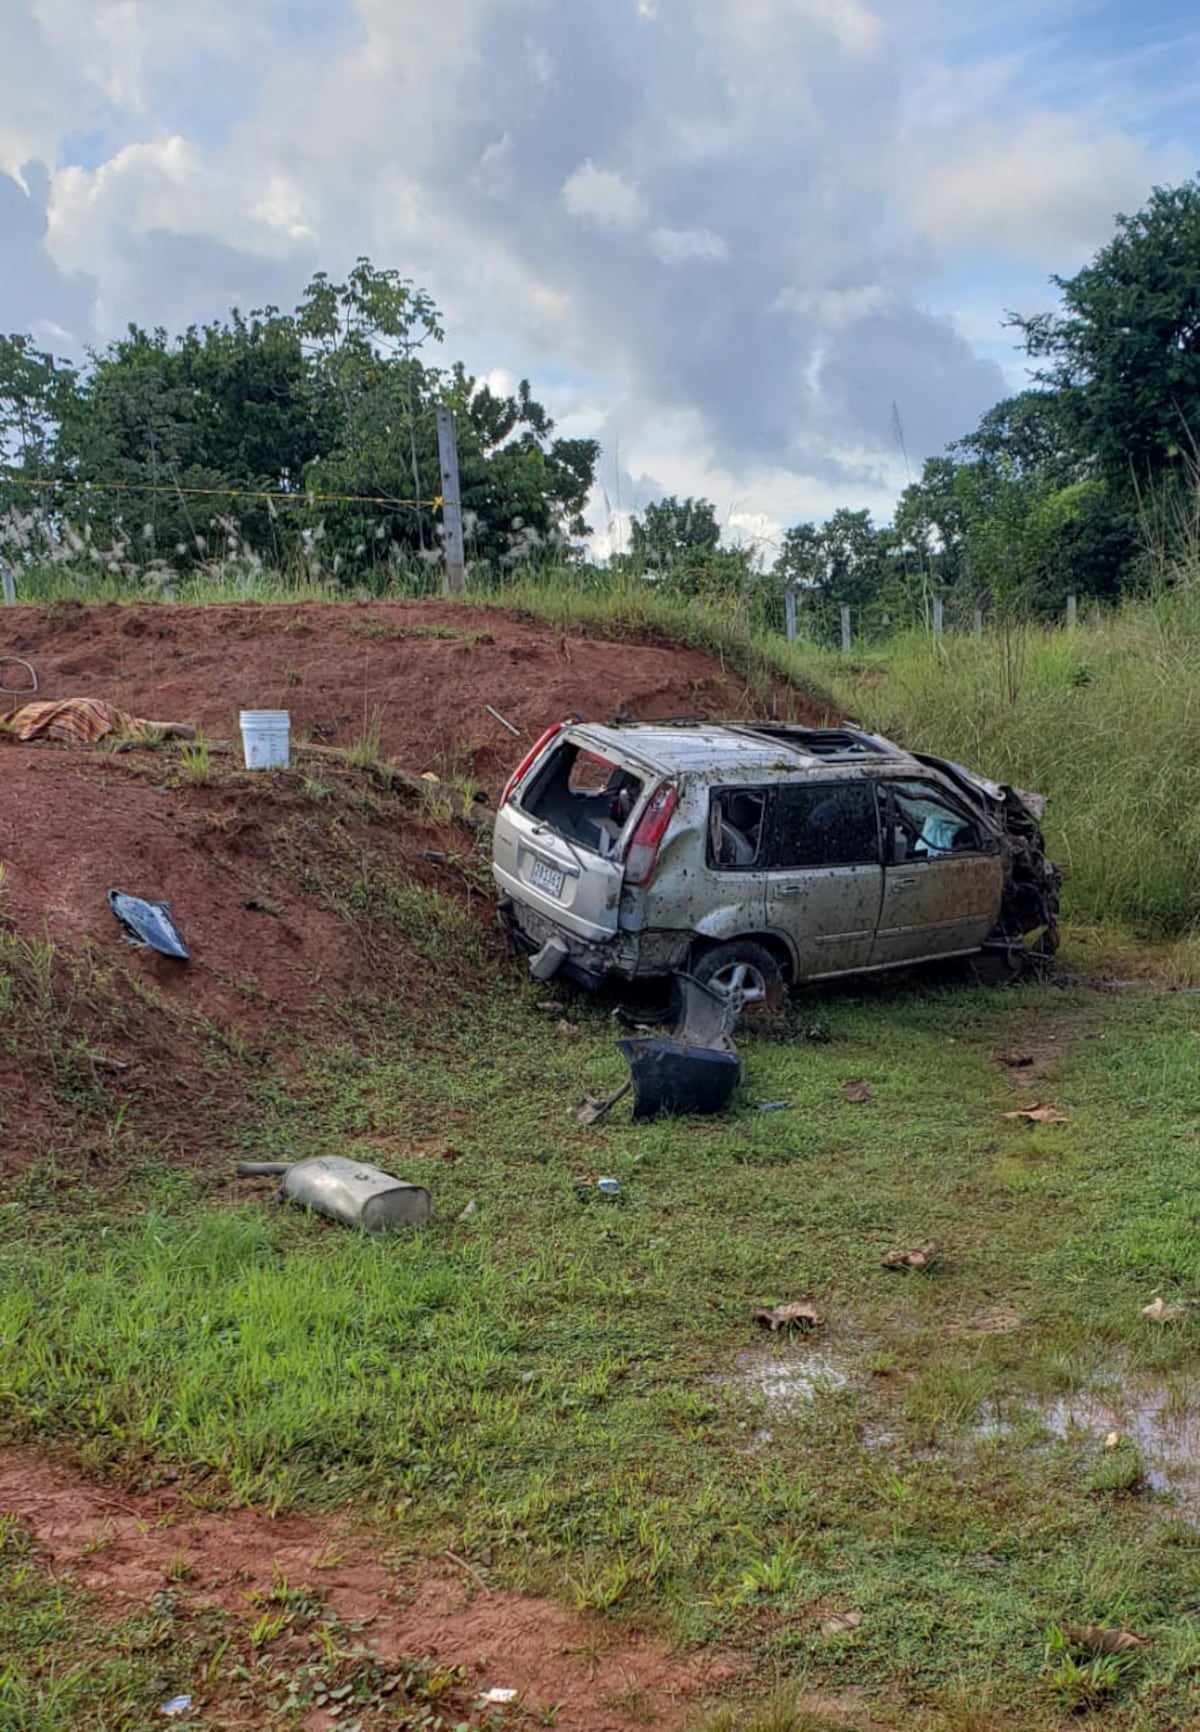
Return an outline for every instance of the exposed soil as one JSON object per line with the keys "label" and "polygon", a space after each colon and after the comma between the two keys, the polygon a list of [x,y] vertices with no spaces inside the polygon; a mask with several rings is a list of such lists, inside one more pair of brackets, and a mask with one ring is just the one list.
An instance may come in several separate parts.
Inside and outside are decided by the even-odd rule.
{"label": "exposed soil", "polygon": [[[136,1106],[141,1134],[151,1122],[168,1158],[200,1159],[207,1143],[216,1149],[255,1065],[287,1066],[290,1032],[336,1031],[348,1001],[376,995],[421,1015],[471,985],[465,960],[448,972],[386,904],[389,891],[418,885],[439,890],[491,927],[490,871],[474,829],[409,787],[380,787],[379,777],[333,750],[367,742],[370,755],[411,773],[467,778],[496,796],[513,765],[547,724],[575,711],[592,717],[750,714],[758,707],[745,685],[708,656],[674,646],[601,641],[558,633],[533,620],[438,603],[184,608],[151,604],[6,608],[0,649],[35,666],[39,698],[100,697],[141,718],[197,724],[213,747],[207,776],[186,775],[176,746],[128,751],[0,739],[0,920],[20,944],[53,944],[49,997],[31,952],[0,1049],[0,1129],[21,1129],[0,1139],[0,1169],[10,1175],[49,1146],[70,1146],[72,1166],[105,1164],[75,1123],[81,1100],[100,1093],[109,1118]],[[106,901],[110,888],[169,904],[193,959],[185,965],[126,945]],[[236,713],[242,707],[288,708],[297,749],[292,771],[264,777],[242,770]],[[781,685],[766,707],[801,720],[822,721],[817,707]],[[485,709],[489,703],[521,732],[515,737]]]}
{"label": "exposed soil", "polygon": [[[15,1451],[0,1451],[0,1509],[28,1529],[47,1564],[95,1595],[104,1613],[115,1618],[147,1604],[166,1590],[184,1615],[204,1607],[219,1607],[241,1628],[255,1623],[280,1577],[294,1595],[307,1588],[340,1622],[363,1627],[359,1640],[386,1662],[427,1658],[465,1668],[467,1701],[493,1688],[516,1689],[519,1722],[554,1703],[561,1703],[555,1725],[592,1732],[627,1732],[653,1724],[667,1729],[684,1723],[689,1704],[719,1692],[741,1670],[737,1656],[708,1652],[694,1656],[674,1654],[646,1634],[568,1612],[545,1600],[492,1589],[485,1568],[467,1559],[418,1568],[389,1564],[380,1541],[345,1519],[324,1523],[297,1517],[274,1519],[255,1511],[203,1513],[176,1495],[112,1492],[70,1469]],[[319,1712],[306,1722],[314,1731],[331,1723]],[[224,1726],[219,1699],[206,1723]]]}
{"label": "exposed soil", "polygon": [[[239,708],[288,709],[294,735],[341,746],[362,738],[378,723],[383,754],[415,771],[467,774],[495,793],[514,763],[547,725],[575,712],[590,719],[745,716],[762,710],[744,683],[704,653],[668,645],[613,642],[560,633],[539,622],[443,602],[324,605],[236,605],[200,608],[154,605],[18,607],[5,610],[3,650],[33,663],[42,699],[87,696],[104,699],[142,717],[196,724],[212,739],[235,739]],[[780,683],[768,708],[781,716],[819,724],[825,710]],[[485,710],[488,703],[521,731],[516,739]]]}

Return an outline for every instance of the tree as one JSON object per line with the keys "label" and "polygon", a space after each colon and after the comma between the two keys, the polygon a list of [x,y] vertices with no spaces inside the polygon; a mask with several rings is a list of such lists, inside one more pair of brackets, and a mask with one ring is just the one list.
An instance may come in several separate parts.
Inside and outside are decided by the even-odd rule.
{"label": "tree", "polygon": [[644,569],[664,573],[676,565],[701,562],[719,547],[720,533],[714,505],[708,500],[689,497],[682,502],[673,495],[646,506],[643,518],[633,517],[630,527],[631,555]]}
{"label": "tree", "polygon": [[753,556],[749,549],[722,547],[715,507],[706,499],[667,497],[646,507],[642,518],[633,517],[630,527],[631,554],[611,560],[612,569],[626,569],[659,582],[664,593],[738,603],[747,602],[755,574]]}
{"label": "tree", "polygon": [[1118,215],[1116,236],[1074,278],[1052,277],[1062,297],[1062,310],[1009,320],[1022,333],[1028,354],[1047,363],[1037,376],[1041,385],[1058,394],[1072,445],[1095,458],[1103,474],[1123,493],[1129,486],[1181,476],[1200,448],[1200,178],[1174,188],[1155,188],[1147,205],[1133,216]]}
{"label": "tree", "polygon": [[360,259],[343,283],[318,273],[291,315],[271,307],[172,336],[132,327],[76,377],[17,337],[0,345],[0,447],[53,484],[61,531],[110,550],[121,565],[167,559],[178,569],[230,549],[281,564],[319,552],[321,569],[369,583],[402,567],[435,569],[440,559],[440,473],[435,412],[442,401],[457,410],[462,496],[470,557],[499,571],[564,548],[589,532],[582,516],[600,450],[595,440],[554,438],[554,424],[524,380],[510,397],[494,393],[458,367],[435,367],[426,352],[444,339],[440,317],[429,295],[398,274]]}

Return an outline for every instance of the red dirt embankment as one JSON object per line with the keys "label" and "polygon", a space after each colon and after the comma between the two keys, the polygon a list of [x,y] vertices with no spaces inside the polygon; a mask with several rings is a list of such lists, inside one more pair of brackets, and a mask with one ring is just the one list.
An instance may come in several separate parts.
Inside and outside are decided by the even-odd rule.
{"label": "red dirt embankment", "polygon": [[[743,681],[700,652],[667,645],[605,641],[490,610],[432,602],[418,603],[183,606],[135,605],[15,607],[0,617],[0,653],[27,658],[37,669],[40,697],[92,696],[144,717],[198,724],[210,739],[236,739],[238,708],[288,709],[294,737],[345,747],[379,729],[381,754],[412,770],[468,775],[495,793],[521,752],[548,724],[574,712],[601,722],[623,713],[641,719],[687,716],[728,717],[762,712]],[[780,716],[817,724],[825,718],[822,707],[780,683],[770,708]],[[518,740],[486,711],[489,704],[522,731]]]}
{"label": "red dirt embankment", "polygon": [[[311,1037],[354,1039],[338,1021],[350,999],[376,995],[421,1016],[466,983],[429,956],[386,906],[389,887],[433,887],[490,923],[488,866],[471,830],[406,787],[392,789],[330,750],[370,739],[377,754],[412,772],[467,777],[496,796],[512,766],[548,723],[574,711],[593,718],[748,715],[757,707],[742,681],[696,650],[567,636],[534,620],[441,603],[271,606],[63,605],[0,612],[0,655],[21,656],[36,669],[39,698],[98,697],[145,718],[199,725],[208,740],[229,742],[202,774],[188,773],[176,746],[122,751],[0,739],[0,924],[21,945],[52,941],[52,995],[46,996],[46,953],[17,956],[18,984],[0,1044],[0,1124],[23,1129],[0,1153],[8,1169],[32,1159],[42,1132],[81,1161],[80,1101],[99,1090],[112,1113],[126,1103],[174,1149],[182,1125],[192,1161],[206,1139],[220,1143],[225,1096],[231,1109],[253,1066],[288,1063],[291,1029]],[[169,903],[193,960],[184,966],[126,946],[105,899],[110,888]],[[290,773],[258,776],[242,770],[236,712],[244,706],[290,710],[294,739],[325,748],[323,754],[298,751]],[[769,700],[774,713],[816,722],[819,707],[782,685]],[[521,731],[516,738],[487,712],[489,703]],[[10,686],[24,678],[11,664],[2,673]],[[214,1040],[227,1056],[210,1064]]]}

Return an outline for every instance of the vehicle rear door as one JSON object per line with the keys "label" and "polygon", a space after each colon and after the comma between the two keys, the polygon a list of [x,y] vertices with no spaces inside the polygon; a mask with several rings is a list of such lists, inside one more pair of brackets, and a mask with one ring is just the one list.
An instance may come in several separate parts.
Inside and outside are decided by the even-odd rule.
{"label": "vehicle rear door", "polygon": [[1004,889],[1005,871],[1000,841],[980,815],[931,780],[888,780],[880,782],[886,860],[883,906],[870,965],[878,966],[968,952],[979,947],[997,922]]}
{"label": "vehicle rear door", "polygon": [[651,777],[645,768],[601,758],[583,743],[564,733],[535,768],[514,799],[506,801],[497,815],[493,840],[493,867],[499,890],[588,943],[602,943],[616,934],[624,875],[623,842],[636,812],[643,808]]}
{"label": "vehicle rear door", "polygon": [[764,864],[767,927],[788,937],[797,955],[797,978],[816,978],[866,967],[878,927],[883,885],[880,831],[874,783],[864,777],[837,781],[778,783],[771,790]]}

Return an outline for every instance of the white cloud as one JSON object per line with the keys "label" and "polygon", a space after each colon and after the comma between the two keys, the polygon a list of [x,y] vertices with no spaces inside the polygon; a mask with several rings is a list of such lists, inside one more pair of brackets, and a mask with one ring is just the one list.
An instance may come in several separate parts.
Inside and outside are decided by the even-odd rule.
{"label": "white cloud", "polygon": [[895,292],[876,283],[842,288],[788,288],[782,291],[773,304],[772,310],[795,313],[813,318],[825,331],[839,331],[892,308],[896,300]]}
{"label": "white cloud", "polygon": [[1017,126],[985,121],[973,124],[949,151],[942,136],[935,157],[909,178],[908,202],[917,225],[945,252],[983,249],[990,253],[1067,271],[1108,239],[1116,210],[1139,207],[1156,180],[1178,178],[1189,168],[1175,152],[1155,150],[1128,133],[1109,127],[1096,127],[1073,115],[1043,112],[1026,116]]}
{"label": "white cloud", "polygon": [[[0,323],[44,317],[103,340],[131,319],[174,327],[267,298],[290,304],[315,268],[339,275],[359,252],[399,268],[434,293],[450,330],[447,356],[525,377],[575,436],[620,437],[626,512],[636,471],[671,492],[707,494],[749,531],[759,515],[784,524],[848,502],[882,509],[897,480],[892,404],[899,403],[913,463],[964,432],[1008,383],[1000,317],[1103,243],[1116,208],[1137,209],[1153,183],[1191,172],[1191,159],[1147,139],[1118,110],[1056,100],[1035,30],[1061,28],[1076,0],[1020,0],[1023,34],[974,24],[949,0],[491,0],[202,0],[0,0],[7,14],[0,72],[0,169],[28,172],[29,201],[9,191],[9,250],[0,231]],[[1062,89],[1087,90],[1082,60]],[[1022,52],[997,56],[998,40],[1021,40]]]}
{"label": "white cloud", "polygon": [[638,229],[645,220],[645,205],[639,190],[618,173],[597,168],[589,158],[566,179],[561,190],[562,202],[569,215],[585,225],[617,233]]}
{"label": "white cloud", "polygon": [[647,243],[651,251],[662,263],[670,265],[698,262],[718,262],[729,258],[729,248],[723,238],[705,227],[682,229],[658,228],[651,233]]}

